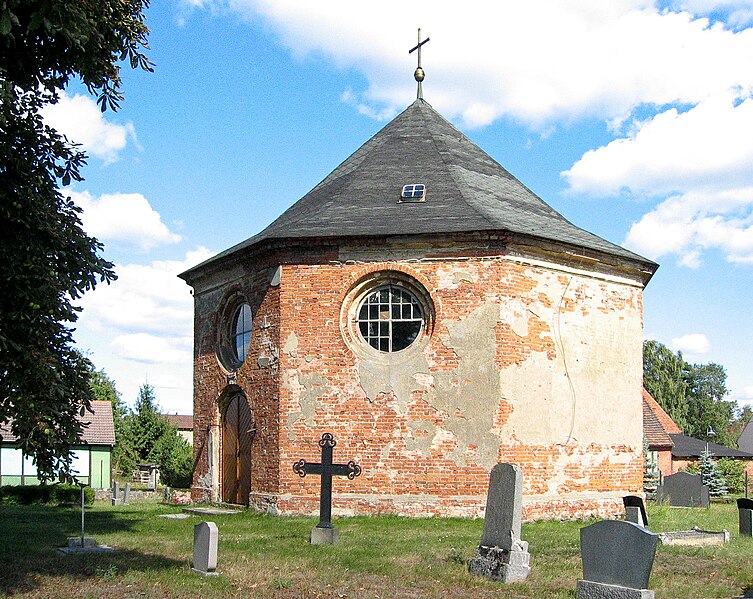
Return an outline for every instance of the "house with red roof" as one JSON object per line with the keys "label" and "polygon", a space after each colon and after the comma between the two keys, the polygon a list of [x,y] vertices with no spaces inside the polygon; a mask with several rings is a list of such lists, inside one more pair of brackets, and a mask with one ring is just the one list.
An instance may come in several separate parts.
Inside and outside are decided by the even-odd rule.
{"label": "house with red roof", "polygon": [[[115,440],[114,423],[111,401],[92,401],[91,406],[93,412],[87,412],[78,418],[83,427],[83,431],[80,444],[72,447],[72,471],[78,480],[96,489],[110,487],[112,483],[111,456]],[[36,467],[31,457],[24,454],[18,446],[18,438],[10,431],[10,422],[0,423],[0,485],[33,485],[40,484]]]}
{"label": "house with red roof", "polygon": [[648,456],[650,464],[654,465],[663,477],[687,469],[690,464],[699,462],[701,454],[707,447],[712,456],[716,459],[727,457],[745,461],[747,471],[753,475],[753,453],[698,439],[684,434],[678,426],[656,401],[649,392],[643,389],[643,416],[644,434],[648,447]]}

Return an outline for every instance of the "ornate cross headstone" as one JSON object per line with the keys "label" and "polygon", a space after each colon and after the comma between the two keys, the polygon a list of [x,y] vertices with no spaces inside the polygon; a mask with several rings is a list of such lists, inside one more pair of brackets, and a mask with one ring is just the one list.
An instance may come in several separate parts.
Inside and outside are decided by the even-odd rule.
{"label": "ornate cross headstone", "polygon": [[346,476],[350,481],[361,474],[361,467],[352,460],[345,464],[333,464],[333,448],[337,445],[332,433],[324,433],[319,443],[322,452],[321,463],[310,463],[303,459],[298,460],[293,466],[293,470],[302,478],[309,474],[321,475],[320,502],[320,521],[312,531],[311,538],[311,544],[332,544],[338,541],[339,532],[332,526],[331,519],[332,487],[332,476]]}

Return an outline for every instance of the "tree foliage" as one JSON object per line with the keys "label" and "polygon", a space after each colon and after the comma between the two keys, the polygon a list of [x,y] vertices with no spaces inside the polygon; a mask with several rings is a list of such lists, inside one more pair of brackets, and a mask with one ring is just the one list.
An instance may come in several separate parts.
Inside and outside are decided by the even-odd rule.
{"label": "tree foliage", "polygon": [[142,50],[147,49],[144,13],[149,0],[6,0],[0,4],[0,207],[0,280],[4,281],[0,302],[0,421],[12,421],[12,429],[25,453],[34,457],[40,477],[49,478],[68,469],[70,458],[69,447],[75,444],[82,430],[75,416],[90,407],[93,396],[89,381],[92,363],[73,348],[72,327],[78,312],[74,302],[100,282],[108,282],[115,278],[112,264],[101,257],[102,244],[82,230],[79,208],[59,188],[79,179],[85,156],[63,136],[43,123],[39,110],[57,101],[59,92],[75,76],[93,93],[97,94],[101,108],[116,108],[122,99],[119,61],[125,60],[134,68],[152,69]]}
{"label": "tree foliage", "polygon": [[713,363],[705,364],[690,364],[684,360],[681,352],[674,353],[661,343],[652,340],[644,342],[644,386],[681,429],[689,436],[734,447],[736,440],[731,429],[735,413],[735,403],[726,399],[729,393],[726,383],[726,371],[721,365]]}
{"label": "tree foliage", "polygon": [[712,497],[721,497],[726,495],[728,491],[725,480],[721,473],[718,469],[710,451],[707,447],[701,452],[700,461],[698,468],[700,474],[702,478],[702,482],[709,487],[709,495]]}

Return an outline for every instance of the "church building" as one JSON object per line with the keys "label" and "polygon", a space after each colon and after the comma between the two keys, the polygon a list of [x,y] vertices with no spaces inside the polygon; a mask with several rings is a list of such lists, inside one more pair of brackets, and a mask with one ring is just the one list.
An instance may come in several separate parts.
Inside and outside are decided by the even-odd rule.
{"label": "church building", "polygon": [[622,496],[643,492],[642,372],[642,292],[658,265],[573,225],[544,202],[432,108],[420,97],[263,231],[180,275],[195,291],[194,434],[195,464],[193,499],[250,505],[274,513],[317,513],[319,502],[319,476],[299,477],[292,467],[297,460],[319,461],[322,434],[333,434],[335,462],[357,461],[363,473],[353,480],[334,479],[334,514],[481,515],[491,468],[498,462],[518,463],[522,469],[525,519],[606,516],[622,511]]}

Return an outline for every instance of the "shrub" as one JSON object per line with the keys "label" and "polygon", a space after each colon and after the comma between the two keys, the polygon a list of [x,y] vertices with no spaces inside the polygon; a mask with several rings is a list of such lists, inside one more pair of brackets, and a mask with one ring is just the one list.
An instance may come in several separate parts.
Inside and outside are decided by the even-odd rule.
{"label": "shrub", "polygon": [[744,482],[745,462],[728,457],[719,459],[717,463],[717,468],[724,479],[729,492],[735,494],[742,494],[744,491]]}
{"label": "shrub", "polygon": [[[67,503],[80,504],[80,487],[76,485],[62,484],[54,484],[52,485],[32,485],[4,486],[0,487],[0,504],[10,505],[19,504],[25,505],[36,504],[52,504],[57,505]],[[93,489],[85,486],[84,491],[85,504],[89,505],[93,504],[95,495]]]}
{"label": "shrub", "polygon": [[149,455],[149,459],[157,463],[159,467],[161,481],[167,486],[178,488],[190,488],[192,480],[193,456],[193,448],[179,435],[175,429],[171,428],[159,439]]}

